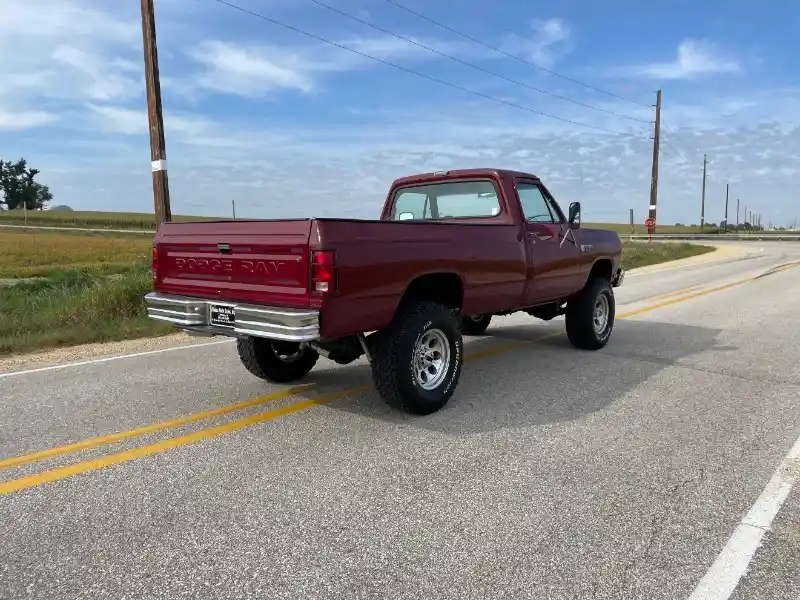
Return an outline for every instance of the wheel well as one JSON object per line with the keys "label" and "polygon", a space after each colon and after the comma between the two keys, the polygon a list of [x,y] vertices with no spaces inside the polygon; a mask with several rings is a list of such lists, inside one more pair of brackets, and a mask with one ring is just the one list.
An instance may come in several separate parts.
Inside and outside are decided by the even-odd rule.
{"label": "wheel well", "polygon": [[613,266],[611,260],[607,259],[600,259],[593,264],[589,276],[605,279],[610,281],[612,276],[612,270]]}
{"label": "wheel well", "polygon": [[427,301],[440,303],[452,309],[460,309],[463,299],[463,287],[460,277],[453,273],[434,273],[418,277],[409,284],[401,300],[401,306],[410,302]]}

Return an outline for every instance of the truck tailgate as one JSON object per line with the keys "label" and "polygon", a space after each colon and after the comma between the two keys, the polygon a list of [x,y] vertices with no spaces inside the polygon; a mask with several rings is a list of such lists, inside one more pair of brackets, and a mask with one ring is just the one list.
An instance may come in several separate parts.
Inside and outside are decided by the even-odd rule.
{"label": "truck tailgate", "polygon": [[310,296],[309,240],[312,224],[311,219],[269,221],[231,221],[168,223],[162,226],[156,238],[156,271],[154,285],[156,291],[168,294],[301,308],[309,306]]}

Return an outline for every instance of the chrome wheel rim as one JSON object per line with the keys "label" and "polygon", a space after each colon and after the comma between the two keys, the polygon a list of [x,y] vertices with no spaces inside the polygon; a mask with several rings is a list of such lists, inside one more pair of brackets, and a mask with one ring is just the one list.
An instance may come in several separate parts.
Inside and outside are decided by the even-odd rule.
{"label": "chrome wheel rim", "polygon": [[414,352],[414,374],[417,384],[425,390],[433,390],[441,384],[449,369],[451,355],[449,342],[447,336],[440,329],[431,329],[422,334],[418,340]]}
{"label": "chrome wheel rim", "polygon": [[609,306],[609,300],[605,294],[601,294],[598,298],[595,304],[593,318],[594,332],[599,335],[605,331],[609,320],[610,307]]}

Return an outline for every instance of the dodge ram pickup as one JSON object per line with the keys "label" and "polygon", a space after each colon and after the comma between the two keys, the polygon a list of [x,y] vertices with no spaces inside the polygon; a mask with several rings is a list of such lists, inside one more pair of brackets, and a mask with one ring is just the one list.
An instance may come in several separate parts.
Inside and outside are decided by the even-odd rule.
{"label": "dodge ram pickup", "polygon": [[572,202],[566,215],[539,178],[528,173],[488,168],[427,173],[398,179],[391,185],[379,220],[328,219],[238,220],[164,223],[158,230],[152,252],[153,291],[144,296],[149,316],[196,334],[237,337],[238,354],[245,368],[258,378],[281,383],[299,380],[309,373],[321,356],[343,365],[364,357],[371,365],[373,383],[384,402],[397,409],[423,416],[441,409],[453,395],[460,377],[464,355],[462,335],[480,335],[486,331],[493,316],[522,311],[545,321],[564,315],[567,337],[576,349],[598,350],[608,343],[616,319],[614,289],[623,282],[620,236],[611,231],[581,228],[579,202]]}

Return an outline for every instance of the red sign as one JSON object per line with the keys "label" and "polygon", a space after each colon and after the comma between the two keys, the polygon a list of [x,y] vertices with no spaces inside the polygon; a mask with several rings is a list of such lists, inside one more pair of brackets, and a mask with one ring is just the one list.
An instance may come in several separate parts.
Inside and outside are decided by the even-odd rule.
{"label": "red sign", "polygon": [[652,217],[648,217],[645,221],[645,226],[649,229],[650,229],[654,228],[656,224],[656,220]]}

